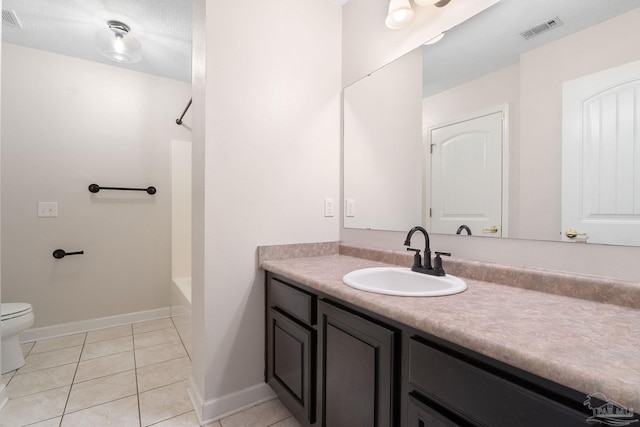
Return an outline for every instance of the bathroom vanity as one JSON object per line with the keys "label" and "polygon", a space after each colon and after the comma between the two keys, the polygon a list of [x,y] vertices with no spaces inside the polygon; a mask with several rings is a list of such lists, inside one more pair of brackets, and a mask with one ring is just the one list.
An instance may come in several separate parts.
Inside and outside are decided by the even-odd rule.
{"label": "bathroom vanity", "polygon": [[587,421],[598,407],[607,402],[628,413],[619,413],[618,421],[633,420],[631,407],[640,400],[640,354],[633,342],[640,324],[640,310],[465,278],[470,288],[461,294],[431,298],[386,296],[352,289],[342,283],[342,275],[357,269],[389,264],[351,256],[330,255],[261,261],[266,271],[266,380],[303,426],[408,426],[586,426],[599,424]]}

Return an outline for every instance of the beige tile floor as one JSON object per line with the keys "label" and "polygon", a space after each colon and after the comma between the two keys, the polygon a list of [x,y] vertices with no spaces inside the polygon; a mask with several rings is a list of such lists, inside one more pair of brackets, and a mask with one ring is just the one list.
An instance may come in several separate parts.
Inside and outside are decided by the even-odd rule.
{"label": "beige tile floor", "polygon": [[[0,413],[0,427],[68,427],[87,426],[94,427],[129,426],[186,427],[199,425],[187,393],[190,359],[183,342],[171,317],[109,328],[40,341],[23,345],[26,363],[18,370],[2,375],[2,381],[7,387],[9,401]],[[277,398],[211,424],[212,427],[300,427]]]}

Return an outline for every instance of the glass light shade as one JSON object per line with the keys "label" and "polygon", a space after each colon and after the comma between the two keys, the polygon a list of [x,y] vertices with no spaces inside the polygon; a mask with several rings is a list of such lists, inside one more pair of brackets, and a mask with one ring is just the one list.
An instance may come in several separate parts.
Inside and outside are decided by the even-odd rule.
{"label": "glass light shade", "polygon": [[385,24],[389,29],[400,29],[409,25],[415,17],[415,14],[408,0],[390,0],[389,9]]}
{"label": "glass light shade", "polygon": [[111,60],[122,63],[133,63],[140,62],[142,58],[141,51],[141,44],[136,38],[129,33],[129,27],[116,21],[109,21],[108,28],[99,30],[96,34],[96,48],[101,54]]}

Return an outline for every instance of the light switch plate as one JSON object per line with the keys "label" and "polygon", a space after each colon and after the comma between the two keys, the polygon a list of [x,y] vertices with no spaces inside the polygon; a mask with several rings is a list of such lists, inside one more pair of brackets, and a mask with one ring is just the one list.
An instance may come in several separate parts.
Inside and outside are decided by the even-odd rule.
{"label": "light switch plate", "polygon": [[355,200],[353,199],[346,199],[345,205],[345,216],[348,217],[355,217]]}
{"label": "light switch plate", "polygon": [[38,202],[38,207],[37,216],[41,218],[44,217],[58,217],[58,206],[57,202]]}
{"label": "light switch plate", "polygon": [[324,216],[327,217],[333,217],[334,215],[334,210],[335,205],[334,200],[333,198],[325,198],[324,205]]}

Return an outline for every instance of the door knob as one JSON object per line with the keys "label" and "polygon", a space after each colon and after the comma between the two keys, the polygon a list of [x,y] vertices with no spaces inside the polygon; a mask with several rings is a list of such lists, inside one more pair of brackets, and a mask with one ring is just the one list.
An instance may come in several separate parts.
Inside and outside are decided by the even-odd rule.
{"label": "door knob", "polygon": [[570,238],[574,238],[578,236],[585,236],[588,234],[584,232],[580,232],[574,229],[570,228],[565,231],[565,233],[566,237]]}
{"label": "door knob", "polygon": [[498,227],[494,225],[489,228],[485,228],[481,230],[485,233],[497,233],[499,229]]}

